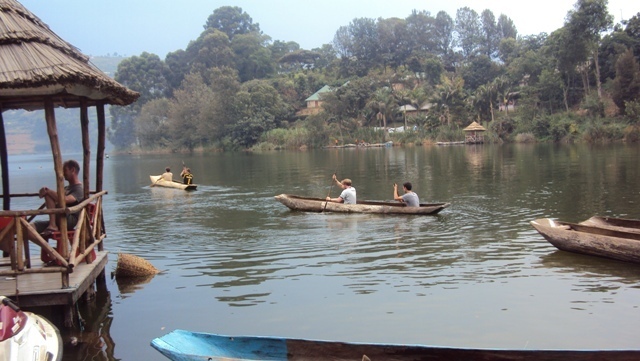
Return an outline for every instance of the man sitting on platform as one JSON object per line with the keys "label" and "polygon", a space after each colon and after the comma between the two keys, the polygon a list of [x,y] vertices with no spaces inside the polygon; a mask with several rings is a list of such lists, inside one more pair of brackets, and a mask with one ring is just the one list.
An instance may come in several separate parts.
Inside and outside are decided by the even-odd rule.
{"label": "man sitting on platform", "polygon": [[[76,205],[84,200],[84,191],[83,186],[78,177],[80,167],[77,161],[73,160],[68,160],[63,165],[63,174],[64,178],[69,184],[65,188],[65,201],[67,208]],[[49,214],[49,221],[35,221],[33,224],[38,233],[42,234],[45,239],[49,238],[53,232],[59,231],[55,214]],[[39,197],[44,199],[46,208],[49,209],[59,208],[58,201],[58,196],[57,192],[46,187],[42,187],[39,191]],[[77,223],[78,217],[78,212],[67,215],[67,229],[73,229]]]}

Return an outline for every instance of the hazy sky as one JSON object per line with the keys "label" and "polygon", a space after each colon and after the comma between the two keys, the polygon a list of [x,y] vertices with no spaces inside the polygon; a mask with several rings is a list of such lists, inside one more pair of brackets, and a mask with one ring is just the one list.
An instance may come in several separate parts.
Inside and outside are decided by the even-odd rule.
{"label": "hazy sky", "polygon": [[[145,51],[159,55],[162,60],[168,52],[186,48],[189,42],[199,36],[208,17],[216,9],[222,6],[239,6],[252,17],[254,23],[259,23],[261,30],[274,40],[295,41],[304,49],[312,49],[331,42],[336,31],[341,26],[346,26],[355,18],[406,18],[413,9],[429,11],[434,16],[440,11],[445,11],[455,20],[456,9],[467,6],[480,13],[485,9],[491,9],[497,19],[501,13],[512,19],[520,35],[528,35],[554,31],[563,25],[567,12],[572,9],[576,0],[543,0],[533,1],[511,0],[449,0],[445,1],[415,0],[325,0],[315,2],[296,0],[239,0],[233,1],[201,0],[18,0],[27,8],[47,24],[53,31],[87,55],[103,55],[116,53],[129,56],[138,55]],[[615,18],[616,22],[627,19],[640,12],[640,0],[609,0],[609,11]]]}

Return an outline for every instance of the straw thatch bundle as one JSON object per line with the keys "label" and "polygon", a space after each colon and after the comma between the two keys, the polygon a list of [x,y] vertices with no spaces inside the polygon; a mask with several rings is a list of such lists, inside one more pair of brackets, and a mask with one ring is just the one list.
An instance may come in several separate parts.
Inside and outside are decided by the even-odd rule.
{"label": "straw thatch bundle", "polygon": [[119,253],[118,256],[117,266],[115,271],[116,277],[142,277],[147,276],[154,275],[161,272],[156,268],[150,263],[144,259],[140,257],[128,254],[123,253]]}

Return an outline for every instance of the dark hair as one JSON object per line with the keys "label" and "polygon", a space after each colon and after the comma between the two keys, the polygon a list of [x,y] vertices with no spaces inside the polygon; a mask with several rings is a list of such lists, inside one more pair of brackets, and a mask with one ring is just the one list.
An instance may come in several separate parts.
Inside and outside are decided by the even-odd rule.
{"label": "dark hair", "polygon": [[75,170],[76,174],[79,174],[80,168],[79,164],[77,161],[73,160],[68,160],[63,163],[63,168],[67,167],[66,168]]}
{"label": "dark hair", "polygon": [[165,170],[166,172],[170,172],[170,168],[168,167],[166,167]]}
{"label": "dark hair", "polygon": [[402,185],[408,190],[412,190],[412,184],[410,182],[406,182]]}

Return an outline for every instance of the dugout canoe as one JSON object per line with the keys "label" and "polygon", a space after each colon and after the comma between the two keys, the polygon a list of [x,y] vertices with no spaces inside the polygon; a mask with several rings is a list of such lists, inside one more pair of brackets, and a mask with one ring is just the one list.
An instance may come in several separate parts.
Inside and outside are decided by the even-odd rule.
{"label": "dugout canoe", "polygon": [[421,203],[419,207],[406,207],[403,203],[399,202],[363,201],[357,201],[357,204],[346,204],[333,202],[329,202],[320,198],[304,197],[287,194],[275,195],[275,199],[292,210],[311,212],[330,212],[353,213],[395,214],[435,215],[450,205],[449,203],[439,203],[425,204]]}
{"label": "dugout canoe", "polygon": [[270,337],[246,336],[229,336],[207,333],[192,332],[184,330],[176,330],[161,337],[152,340],[150,345],[172,361],[208,360],[213,361],[247,361],[251,360],[290,361],[326,360],[339,361],[380,361],[393,360],[414,361],[425,360],[436,361],[451,360],[516,361],[554,361],[561,360],[584,361],[606,360],[613,361],[626,361],[637,360],[640,356],[640,350],[542,350],[520,349],[474,349],[405,344],[354,343]]}
{"label": "dugout canoe", "polygon": [[151,175],[150,178],[151,182],[151,186],[156,186],[170,188],[185,190],[189,191],[197,189],[197,184],[192,184],[188,185],[181,182],[173,181],[168,181],[159,178],[162,176],[155,176]]}
{"label": "dugout canoe", "polygon": [[640,220],[620,218],[609,217],[599,216],[594,216],[580,223],[581,224],[603,228],[622,231],[625,232],[640,233]]}
{"label": "dugout canoe", "polygon": [[566,251],[602,257],[636,263],[640,263],[640,233],[629,232],[580,224],[565,222],[545,218],[535,220],[530,222],[533,227],[549,242],[557,248]]}

